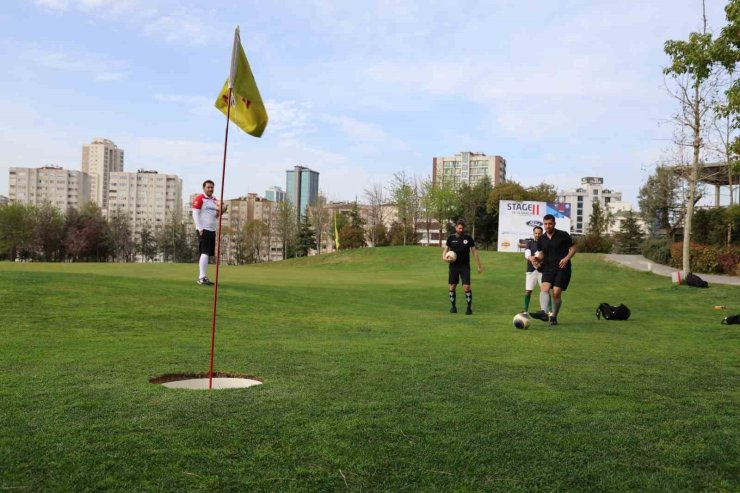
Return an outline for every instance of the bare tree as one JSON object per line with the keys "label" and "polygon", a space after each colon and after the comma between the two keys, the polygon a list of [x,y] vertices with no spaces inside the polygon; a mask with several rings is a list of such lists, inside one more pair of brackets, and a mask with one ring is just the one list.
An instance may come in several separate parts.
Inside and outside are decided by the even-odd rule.
{"label": "bare tree", "polygon": [[377,246],[382,239],[378,237],[380,226],[385,224],[387,214],[384,206],[388,200],[385,194],[384,186],[376,183],[364,189],[364,193],[369,206],[368,223],[368,239],[373,246]]}
{"label": "bare tree", "polygon": [[275,215],[275,229],[282,243],[283,255],[283,259],[288,259],[295,244],[297,229],[296,215],[295,208],[291,202],[287,200],[282,202],[278,203]]}
{"label": "bare tree", "polygon": [[[689,250],[693,213],[696,200],[696,189],[699,182],[702,165],[702,154],[705,144],[704,139],[707,129],[707,117],[711,116],[711,106],[707,97],[714,92],[711,82],[711,77],[714,64],[711,55],[712,35],[707,33],[707,24],[705,10],[703,10],[703,27],[701,33],[691,33],[688,41],[668,40],[665,44],[665,52],[671,59],[671,65],[663,70],[673,81],[673,89],[669,89],[669,93],[679,102],[679,111],[674,117],[674,121],[679,127],[688,131],[688,141],[681,139],[676,143],[681,146],[688,145],[692,148],[691,164],[687,174],[688,192],[687,208],[684,223],[683,248],[683,270],[690,273],[690,261]],[[677,135],[684,136],[685,132],[679,131]]]}
{"label": "bare tree", "polygon": [[311,223],[313,225],[316,239],[317,249],[317,254],[321,255],[322,242],[326,234],[331,219],[331,215],[327,205],[327,199],[323,194],[319,194],[317,201],[309,207]]}

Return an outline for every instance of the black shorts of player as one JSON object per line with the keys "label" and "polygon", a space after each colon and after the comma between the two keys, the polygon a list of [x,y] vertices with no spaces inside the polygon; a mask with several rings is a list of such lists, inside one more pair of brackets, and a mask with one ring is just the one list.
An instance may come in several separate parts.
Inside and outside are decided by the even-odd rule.
{"label": "black shorts of player", "polygon": [[202,230],[202,235],[199,235],[199,254],[206,254],[210,256],[215,256],[215,251],[216,235],[215,231]]}
{"label": "black shorts of player", "polygon": [[459,265],[451,264],[449,267],[449,284],[458,284],[461,277],[463,285],[470,285],[470,281],[471,277],[470,272],[470,265]]}
{"label": "black shorts of player", "polygon": [[571,279],[571,270],[572,269],[568,268],[563,270],[560,269],[552,271],[543,271],[541,281],[541,283],[548,283],[552,286],[561,288],[562,291],[566,291]]}

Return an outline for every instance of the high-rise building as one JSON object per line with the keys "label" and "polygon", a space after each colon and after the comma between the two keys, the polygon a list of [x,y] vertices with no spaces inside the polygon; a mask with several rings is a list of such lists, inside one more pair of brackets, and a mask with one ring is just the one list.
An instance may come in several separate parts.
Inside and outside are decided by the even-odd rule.
{"label": "high-rise building", "polygon": [[107,139],[99,138],[94,138],[90,144],[83,145],[82,150],[82,171],[90,175],[90,188],[91,200],[100,206],[104,210],[108,208],[108,193],[110,185],[110,173],[115,172],[122,172],[124,169],[124,151],[116,146],[113,142]]}
{"label": "high-rise building", "polygon": [[455,186],[465,183],[472,186],[484,179],[489,180],[491,184],[495,186],[506,181],[506,160],[500,156],[487,156],[483,153],[461,152],[453,156],[433,158],[433,165],[432,178],[435,183],[442,180]]}
{"label": "high-rise building", "polygon": [[58,166],[44,166],[39,168],[11,167],[9,171],[9,200],[18,203],[37,205],[47,202],[63,211],[71,207],[78,209],[90,200],[90,176],[80,171],[66,170]]}
{"label": "high-rise building", "polygon": [[603,211],[610,210],[615,213],[626,209],[630,205],[621,202],[622,196],[621,192],[617,192],[603,188],[604,180],[602,177],[583,177],[581,180],[581,187],[572,190],[562,191],[559,193],[558,202],[571,203],[571,233],[584,234],[588,233],[588,226],[593,210],[593,204],[598,203]]}
{"label": "high-rise building", "polygon": [[[256,193],[248,193],[247,196],[223,201],[227,208],[222,219],[222,246],[221,251],[226,263],[237,263],[247,261],[258,262],[282,259],[282,244],[276,230],[276,223],[274,216],[276,210],[274,202],[263,197],[259,197]],[[259,232],[258,227],[248,231],[248,224],[255,220],[260,220],[264,226],[258,239],[253,236]],[[245,247],[252,251],[244,251]]]}
{"label": "high-rise building", "polygon": [[277,186],[273,186],[268,189],[265,193],[265,198],[273,202],[281,202],[285,200],[285,192],[281,187]]}
{"label": "high-rise building", "polygon": [[302,215],[306,213],[306,207],[313,204],[318,200],[319,188],[319,173],[302,166],[295,166],[293,170],[286,170],[286,199],[292,203],[296,208],[296,216],[299,221]]}
{"label": "high-rise building", "polygon": [[124,214],[128,216],[134,237],[138,237],[145,225],[153,232],[161,228],[176,215],[181,218],[182,196],[182,179],[175,175],[161,174],[154,171],[140,170],[136,173],[128,172],[110,172],[110,193],[108,215],[119,214]]}

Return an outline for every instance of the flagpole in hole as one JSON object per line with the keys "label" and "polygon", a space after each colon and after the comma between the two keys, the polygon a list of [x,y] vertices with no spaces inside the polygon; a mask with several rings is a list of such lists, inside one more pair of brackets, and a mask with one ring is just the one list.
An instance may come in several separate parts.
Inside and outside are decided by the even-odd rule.
{"label": "flagpole in hole", "polygon": [[[215,106],[226,115],[226,122],[219,207],[219,216],[216,246],[216,263],[212,317],[212,330],[208,384],[209,391],[212,389],[218,294],[220,258],[221,230],[222,223],[227,151],[228,145],[229,123],[233,119],[237,126],[250,135],[257,137],[261,136],[268,122],[268,116],[241,43],[239,26],[235,27],[229,78],[217,100]],[[228,94],[224,93],[228,84]],[[237,107],[237,98],[241,106]]]}
{"label": "flagpole in hole", "polygon": [[220,256],[221,230],[222,225],[225,179],[229,128],[231,108],[233,103],[233,96],[234,74],[236,67],[236,59],[239,27],[237,25],[234,38],[234,44],[232,48],[231,66],[230,68],[228,102],[226,116],[226,122],[222,168],[219,207],[219,217],[217,239],[216,238],[215,277],[212,313],[212,327],[209,372],[209,382],[208,386],[209,392],[212,388],[214,357],[216,325],[219,278]]}

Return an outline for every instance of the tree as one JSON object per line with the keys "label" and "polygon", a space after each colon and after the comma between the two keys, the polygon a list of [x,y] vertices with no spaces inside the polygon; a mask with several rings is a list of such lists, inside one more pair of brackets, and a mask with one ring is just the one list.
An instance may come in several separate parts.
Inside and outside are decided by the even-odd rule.
{"label": "tree", "polygon": [[358,248],[366,246],[364,234],[364,222],[360,216],[359,209],[357,202],[354,202],[349,217],[349,223],[344,225],[339,231],[340,239],[340,249],[349,249]]}
{"label": "tree", "polygon": [[109,237],[108,224],[102,215],[100,208],[91,202],[84,205],[78,212],[73,209],[68,210],[65,226],[65,232],[64,247],[73,260],[100,261],[106,260],[109,255]]}
{"label": "tree", "polygon": [[369,206],[368,223],[368,239],[371,245],[375,246],[379,246],[386,242],[386,229],[385,225],[386,217],[386,211],[385,207],[387,200],[382,184],[374,184],[363,190]]}
{"label": "tree", "polygon": [[327,200],[325,196],[319,193],[318,200],[310,208],[310,217],[315,233],[316,246],[317,254],[321,254],[322,243],[327,232],[331,219],[331,215],[327,205]]}
{"label": "tree", "polygon": [[403,245],[405,246],[413,235],[414,229],[413,223],[416,211],[415,206],[415,193],[409,178],[403,171],[395,174],[390,186],[391,199],[396,207],[398,220],[402,226],[401,230]]}
{"label": "tree", "polygon": [[108,221],[109,229],[109,243],[114,259],[120,261],[127,262],[132,260],[136,250],[136,246],[134,242],[132,229],[129,217],[124,213],[114,212],[110,217]]}
{"label": "tree", "polygon": [[34,206],[17,203],[11,203],[0,207],[0,254],[5,255],[7,259],[12,261],[19,257],[24,258],[29,257],[33,249],[34,235],[35,227],[34,223],[35,217],[35,211]]}
{"label": "tree", "polygon": [[629,211],[625,214],[625,218],[620,225],[620,230],[615,236],[617,251],[623,254],[636,254],[640,253],[641,245],[644,239],[644,234],[639,224],[637,215],[633,211]]}
{"label": "tree", "polygon": [[499,204],[501,200],[524,201],[529,200],[530,194],[522,185],[514,181],[509,181],[496,185],[490,192],[487,202],[487,211],[491,214],[498,216],[499,214]]}
{"label": "tree", "polygon": [[480,181],[471,187],[467,184],[463,184],[457,189],[458,201],[462,208],[462,213],[466,223],[466,228],[472,236],[476,237],[476,220],[481,213],[480,209],[485,207],[492,191],[493,187],[489,180],[485,179]]}
{"label": "tree", "polygon": [[311,227],[308,208],[307,208],[306,213],[301,216],[301,221],[298,227],[297,237],[295,251],[295,255],[298,257],[308,256],[309,252],[317,248],[316,235],[314,231]]}
{"label": "tree", "polygon": [[262,221],[256,219],[248,222],[242,233],[244,249],[243,253],[243,257],[236,260],[241,263],[247,262],[252,263],[258,263],[261,259],[263,243],[268,234],[268,225]]}
{"label": "tree", "polygon": [[[693,215],[697,185],[699,181],[701,169],[701,153],[704,145],[703,140],[707,124],[705,119],[711,108],[707,102],[708,82],[714,67],[713,54],[714,50],[712,36],[707,30],[706,16],[704,16],[702,33],[690,33],[688,41],[667,40],[663,49],[671,59],[671,65],[664,69],[664,73],[674,80],[675,90],[670,94],[679,101],[679,112],[674,118],[679,127],[690,132],[690,145],[693,152],[690,169],[687,177],[688,185],[688,196],[686,212],[684,219],[683,254],[683,272],[690,272],[690,259],[689,250]],[[686,145],[681,139],[677,144]],[[684,135],[683,130],[678,135]]]}
{"label": "tree", "polygon": [[441,247],[445,227],[450,221],[453,216],[457,202],[457,195],[455,190],[448,180],[439,179],[439,181],[432,183],[425,197],[426,207],[430,210],[432,218],[438,223],[439,245]]}
{"label": "tree", "polygon": [[42,260],[47,261],[59,261],[63,256],[64,252],[63,245],[65,220],[63,215],[59,209],[47,202],[38,207],[35,212],[35,219],[34,224],[35,228],[34,237],[35,250],[40,254]]}
{"label": "tree", "polygon": [[137,251],[141,256],[143,261],[153,261],[157,254],[157,245],[155,235],[149,223],[145,223],[141,229],[137,246]]}
{"label": "tree", "polygon": [[640,188],[638,196],[638,203],[642,217],[647,223],[650,233],[654,235],[661,230],[672,237],[683,216],[685,206],[680,191],[681,186],[679,177],[672,169],[666,166],[658,166],[653,174],[649,176],[645,184]]}
{"label": "tree", "polygon": [[599,236],[607,232],[613,221],[613,216],[611,212],[608,208],[602,208],[598,201],[594,199],[592,206],[592,212],[589,219],[588,230],[589,234],[593,234]]}
{"label": "tree", "polygon": [[554,185],[543,183],[533,186],[527,188],[526,191],[529,196],[529,200],[535,201],[550,202],[555,202],[557,199],[557,190]]}
{"label": "tree", "polygon": [[[740,60],[740,0],[730,0],[725,8],[727,23],[722,29],[712,49],[712,59],[721,64],[730,75],[733,75]],[[740,79],[733,77],[725,93],[726,99],[724,104],[719,108],[721,114],[725,116],[733,129],[740,129]],[[736,135],[732,140],[728,141],[732,157],[732,161],[736,161],[740,155],[740,135]],[[728,172],[733,173],[733,167],[728,165]],[[732,180],[732,173],[729,179]]]}
{"label": "tree", "polygon": [[278,203],[275,218],[275,230],[282,244],[283,260],[293,256],[296,239],[297,226],[295,208],[291,202],[287,200]]}

